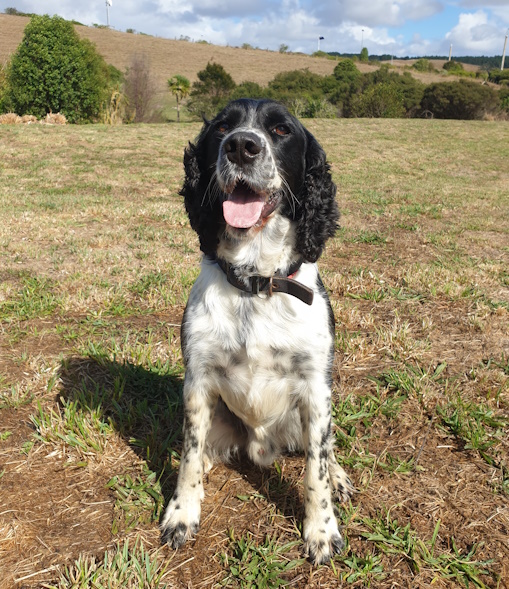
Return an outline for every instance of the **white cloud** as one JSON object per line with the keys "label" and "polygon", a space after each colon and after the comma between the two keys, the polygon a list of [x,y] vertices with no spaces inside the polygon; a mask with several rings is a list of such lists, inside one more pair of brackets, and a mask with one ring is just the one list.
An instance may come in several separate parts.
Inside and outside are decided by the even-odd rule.
{"label": "white cloud", "polygon": [[[446,13],[441,16],[446,0],[187,0],[114,0],[110,12],[110,24],[119,30],[131,28],[144,33],[170,38],[190,37],[193,41],[203,39],[216,44],[240,45],[247,43],[262,48],[277,49],[281,43],[289,45],[291,51],[312,52],[316,50],[318,36],[325,36],[320,46],[322,50],[357,53],[361,50],[361,37],[370,54],[385,53],[399,55],[447,54],[451,42],[454,46],[454,54],[500,54],[505,33],[509,24],[509,0],[454,0]],[[0,12],[14,3],[19,11],[55,14],[90,25],[94,23],[106,24],[105,0],[89,0],[85,3],[69,0],[0,0]],[[451,26],[446,38],[434,39],[430,33],[426,35],[419,34],[419,24],[423,22],[423,30],[433,31],[433,22],[441,23],[439,29],[443,31],[443,22],[439,18],[449,18],[455,8],[458,12],[457,24]],[[473,7],[461,14],[458,5]]]}
{"label": "white cloud", "polygon": [[503,28],[489,20],[487,13],[483,10],[479,10],[473,13],[463,13],[459,15],[458,24],[449,32],[445,35],[446,41],[453,45],[453,50],[456,55],[481,54],[487,55],[501,53],[504,33]]}
{"label": "white cloud", "polygon": [[421,0],[380,0],[376,1],[370,0],[327,0],[318,4],[314,11],[319,17],[322,23],[329,23],[333,20],[340,21],[352,21],[359,24],[373,27],[382,26],[399,26],[408,20],[419,20],[433,16],[443,10],[443,3],[436,0],[429,1]]}

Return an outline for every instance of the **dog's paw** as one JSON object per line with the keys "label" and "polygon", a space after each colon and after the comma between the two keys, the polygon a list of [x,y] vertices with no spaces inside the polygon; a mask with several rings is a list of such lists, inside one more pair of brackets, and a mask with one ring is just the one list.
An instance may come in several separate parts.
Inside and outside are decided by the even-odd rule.
{"label": "dog's paw", "polygon": [[304,551],[304,555],[316,566],[328,563],[334,555],[341,552],[344,547],[344,542],[337,528],[337,523],[329,529],[325,526],[322,528],[317,528],[313,526],[313,530],[309,531],[305,536]]}
{"label": "dog's paw", "polygon": [[356,490],[350,479],[344,470],[336,463],[329,465],[329,475],[332,494],[333,498],[343,503],[348,501],[351,496]]}
{"label": "dog's paw", "polygon": [[162,544],[168,543],[172,548],[177,549],[194,536],[199,531],[200,507],[199,502],[197,507],[191,503],[184,504],[178,499],[172,498],[166,510],[160,526],[161,532],[161,540]]}

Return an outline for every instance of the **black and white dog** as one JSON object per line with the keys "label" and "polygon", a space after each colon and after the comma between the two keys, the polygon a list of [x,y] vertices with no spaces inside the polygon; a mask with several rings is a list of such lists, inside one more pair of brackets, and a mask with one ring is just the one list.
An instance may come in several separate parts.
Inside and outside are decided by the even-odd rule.
{"label": "black and white dog", "polygon": [[182,348],[186,369],[184,387],[184,440],[177,485],[161,522],[163,540],[176,548],[189,540],[199,527],[204,474],[216,459],[226,459],[233,453],[244,451],[257,465],[270,466],[282,450],[302,450],[306,453],[304,542],[306,552],[313,563],[324,563],[344,546],[334,513],[333,498],[347,499],[354,488],[335,458],[331,432],[331,388],[334,345],[334,316],[315,263],[321,254],[327,239],[335,234],[339,217],[333,184],[324,151],[312,135],[281,105],[273,101],[241,99],[230,103],[214,120],[205,123],[196,143],[189,145],[184,158],[186,176],[182,192],[192,228],[197,232],[204,255],[199,276],[192,289],[182,323]]}

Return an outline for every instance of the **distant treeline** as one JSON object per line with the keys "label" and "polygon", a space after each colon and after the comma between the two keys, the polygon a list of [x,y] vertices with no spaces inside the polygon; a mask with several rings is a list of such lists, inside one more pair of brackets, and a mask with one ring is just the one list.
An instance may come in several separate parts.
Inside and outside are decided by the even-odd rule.
{"label": "distant treeline", "polygon": [[[486,70],[500,68],[502,56],[454,56],[455,61],[467,64],[474,65]],[[369,55],[369,61],[389,61],[393,58],[399,60],[413,60],[422,58],[430,60],[448,60],[448,56],[433,55],[427,56],[417,56],[413,57],[407,56],[403,57],[399,57],[389,54],[383,54],[379,55]],[[328,52],[326,53],[333,57],[354,59],[358,58],[359,54],[350,53]],[[505,64],[504,69],[509,69],[509,57]]]}

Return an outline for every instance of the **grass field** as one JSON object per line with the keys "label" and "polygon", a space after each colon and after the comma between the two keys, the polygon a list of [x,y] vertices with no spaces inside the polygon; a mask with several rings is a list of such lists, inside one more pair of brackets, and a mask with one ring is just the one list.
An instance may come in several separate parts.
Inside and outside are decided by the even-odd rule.
{"label": "grass field", "polygon": [[509,127],[508,123],[353,119],[306,122],[327,150],[338,189],[343,225],[319,263],[337,317],[334,416],[338,458],[359,489],[349,504],[338,507],[347,542],[346,551],[329,565],[314,569],[300,557],[303,457],[286,455],[268,471],[241,463],[213,468],[206,484],[201,529],[195,541],[175,552],[159,544],[158,519],[174,488],[179,461],[183,367],[179,346],[179,322],[199,264],[198,241],[188,225],[179,194],[183,147],[198,133],[198,125],[101,127],[2,126],[0,135],[0,588],[100,587],[278,587],[284,580],[292,587],[509,587]]}

